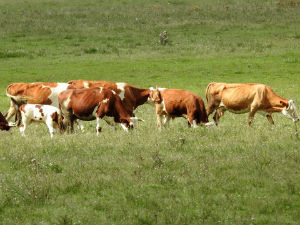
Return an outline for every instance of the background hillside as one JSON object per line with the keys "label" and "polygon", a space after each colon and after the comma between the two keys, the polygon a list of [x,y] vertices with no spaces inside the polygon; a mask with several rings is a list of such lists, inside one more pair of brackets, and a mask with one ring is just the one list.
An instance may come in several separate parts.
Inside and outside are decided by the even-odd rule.
{"label": "background hillside", "polygon": [[[42,125],[31,125],[28,129],[26,138],[21,137],[18,129],[0,133],[0,224],[299,224],[300,217],[299,148],[299,139],[295,137],[295,129],[291,121],[278,114],[274,116],[275,124],[272,128],[264,117],[256,114],[253,128],[247,128],[247,115],[225,114],[218,128],[189,130],[184,119],[172,120],[170,126],[161,132],[156,129],[154,110],[149,104],[138,108],[136,114],[146,120],[134,132],[124,133],[119,127],[116,131],[105,125],[100,138],[95,135],[95,121],[86,123],[86,132],[69,135],[58,135],[51,141],[46,127]],[[295,100],[299,109],[300,94],[300,4],[299,0],[200,0],[145,1],[141,0],[100,1],[94,0],[0,0],[0,111],[5,113],[9,106],[9,100],[5,94],[5,89],[9,83],[42,81],[65,82],[76,79],[122,81],[137,87],[146,88],[157,85],[162,87],[187,89],[203,97],[207,84],[212,81],[225,82],[256,82],[268,84],[282,97]],[[159,44],[159,34],[164,30],[168,32],[169,42],[164,46]]]}

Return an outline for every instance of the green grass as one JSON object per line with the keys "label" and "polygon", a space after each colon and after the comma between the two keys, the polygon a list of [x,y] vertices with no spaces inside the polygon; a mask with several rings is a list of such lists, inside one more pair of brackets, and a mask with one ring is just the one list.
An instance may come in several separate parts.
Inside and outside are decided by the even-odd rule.
{"label": "green grass", "polygon": [[[265,118],[259,115],[255,116],[253,128],[247,127],[247,115],[236,115],[226,112],[218,127],[210,128],[188,129],[186,119],[172,120],[169,127],[160,132],[156,129],[154,108],[150,104],[137,108],[136,115],[146,121],[131,133],[124,133],[119,126],[116,131],[104,124],[100,137],[96,136],[95,121],[85,123],[87,132],[68,135],[56,135],[52,141],[45,125],[39,124],[29,126],[26,138],[22,138],[18,129],[0,133],[0,224],[300,224],[299,144],[292,122],[279,114],[274,115],[275,126],[270,126]],[[69,1],[38,1],[0,0],[0,111],[5,113],[9,106],[9,100],[4,93],[7,85],[14,82],[57,81],[62,82],[77,79],[123,81],[135,86],[145,88],[157,85],[161,87],[187,89],[203,97],[208,82],[256,82],[268,84],[282,97],[295,100],[300,109],[300,100],[299,1],[243,1],[239,0],[171,1]],[[159,45],[159,33],[167,29],[170,42],[165,46]]]}

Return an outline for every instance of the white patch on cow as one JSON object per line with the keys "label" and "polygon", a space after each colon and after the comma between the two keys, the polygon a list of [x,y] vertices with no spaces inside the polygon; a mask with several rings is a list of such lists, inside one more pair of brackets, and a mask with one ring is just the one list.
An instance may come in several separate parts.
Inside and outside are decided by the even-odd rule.
{"label": "white patch on cow", "polygon": [[121,127],[122,127],[124,131],[128,132],[128,128],[123,124],[121,122]]}
{"label": "white patch on cow", "polygon": [[106,103],[110,100],[107,98],[105,99],[101,102]]}
{"label": "white patch on cow", "polygon": [[118,83],[120,82],[116,83],[117,86],[117,90],[118,88],[121,92],[120,91],[119,96],[121,99],[122,101],[125,97],[125,87],[126,83]]}
{"label": "white patch on cow", "polygon": [[163,111],[167,113],[165,105],[164,99],[163,97],[163,102],[162,100],[161,104],[163,108]]}
{"label": "white patch on cow", "polygon": [[100,87],[100,89],[99,93],[101,94],[103,90],[103,87]]}
{"label": "white patch on cow", "polygon": [[210,126],[214,126],[216,124],[213,122],[209,122],[205,123],[205,126],[210,127]]}
{"label": "white patch on cow", "polygon": [[48,88],[51,90],[51,94],[47,97],[51,100],[52,103],[50,104],[56,107],[58,107],[59,103],[58,105],[58,96],[61,92],[66,90],[70,84],[64,83],[57,83],[57,86],[55,87],[53,87],[42,85],[43,88],[47,87]]}
{"label": "white patch on cow", "polygon": [[88,82],[83,82],[83,87],[85,88],[89,88],[89,86]]}
{"label": "white patch on cow", "polygon": [[198,127],[197,124],[196,120],[193,120],[191,125],[193,128],[197,128]]}
{"label": "white patch on cow", "polygon": [[114,95],[116,95],[116,92],[113,90],[111,90]]}
{"label": "white patch on cow", "polygon": [[99,103],[94,109],[92,115],[95,117],[97,117],[97,111],[100,105]]}
{"label": "white patch on cow", "polygon": [[71,100],[70,97],[70,95],[63,103],[64,108],[68,108],[68,106]]}

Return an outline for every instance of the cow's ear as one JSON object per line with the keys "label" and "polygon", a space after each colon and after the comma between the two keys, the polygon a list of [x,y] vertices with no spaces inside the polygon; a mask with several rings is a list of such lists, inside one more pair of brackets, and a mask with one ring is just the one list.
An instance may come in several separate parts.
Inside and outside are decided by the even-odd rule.
{"label": "cow's ear", "polygon": [[283,106],[287,107],[289,105],[283,101],[280,101],[280,104]]}

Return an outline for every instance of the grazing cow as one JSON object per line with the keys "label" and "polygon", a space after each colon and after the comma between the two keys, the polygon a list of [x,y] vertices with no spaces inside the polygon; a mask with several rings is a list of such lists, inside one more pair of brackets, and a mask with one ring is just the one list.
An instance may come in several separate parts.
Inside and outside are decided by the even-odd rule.
{"label": "grazing cow", "polygon": [[17,111],[19,113],[18,107],[23,104],[29,103],[30,104],[39,104],[52,105],[58,107],[58,94],[68,88],[69,84],[65,83],[38,82],[36,83],[14,83],[9,85],[6,90],[6,94],[11,100],[10,108],[9,109],[5,116],[8,121],[15,113],[18,120],[18,124],[20,123],[19,116],[21,115],[17,115]]}
{"label": "grazing cow", "polygon": [[119,96],[113,91],[109,89],[103,88],[89,88],[85,89],[69,89],[59,94],[58,98],[59,100],[59,105],[63,115],[64,119],[64,124],[69,126],[68,127],[71,132],[73,131],[73,122],[76,118],[87,121],[97,119],[97,125],[96,130],[98,135],[101,130],[100,123],[100,119],[104,119],[109,125],[115,125],[115,123],[121,123],[122,128],[126,131],[130,128],[133,128],[138,120],[136,117],[131,117],[130,113],[126,109],[123,105]]}
{"label": "grazing cow", "polygon": [[168,121],[172,118],[173,119],[176,117],[185,117],[188,121],[188,125],[195,128],[202,123],[206,125],[211,125],[208,120],[203,100],[198,96],[186,90],[170,89],[161,88],[151,89],[150,95],[150,99],[154,102],[156,111],[157,119],[157,125],[160,129],[164,125],[166,125]]}
{"label": "grazing cow", "polygon": [[130,115],[134,117],[134,110],[139,106],[147,102],[149,96],[150,90],[148,89],[142,89],[134,87],[126,83],[113,82],[107,81],[95,81],[77,80],[73,80],[68,82],[69,85],[70,83],[70,88],[88,88],[101,87],[113,90],[114,91],[118,94],[121,99],[124,106],[130,114]]}
{"label": "grazing cow", "polygon": [[233,113],[237,113],[237,114],[249,112],[248,124],[251,125],[253,121],[255,113],[257,112],[265,116],[271,124],[275,124],[271,115],[275,112],[280,112],[287,117],[291,119],[295,122],[299,121],[299,118],[296,107],[293,100],[288,100],[277,95],[270,87],[263,84],[249,83],[241,84],[237,84],[217,83],[213,82],[208,85],[206,89],[207,111],[208,116],[215,110],[217,111],[213,117],[217,125],[219,120],[226,110],[227,110]]}
{"label": "grazing cow", "polygon": [[56,107],[48,105],[32,104],[24,104],[19,107],[20,113],[21,111],[22,124],[20,127],[20,131],[22,136],[25,136],[25,131],[28,125],[32,122],[42,122],[46,124],[48,128],[50,133],[50,137],[53,138],[54,129],[60,128],[58,129],[62,130],[63,127],[61,114],[60,110]]}
{"label": "grazing cow", "polygon": [[0,111],[0,130],[4,130],[8,131],[10,128],[10,127],[6,119]]}

